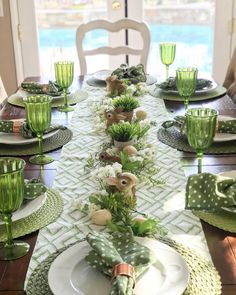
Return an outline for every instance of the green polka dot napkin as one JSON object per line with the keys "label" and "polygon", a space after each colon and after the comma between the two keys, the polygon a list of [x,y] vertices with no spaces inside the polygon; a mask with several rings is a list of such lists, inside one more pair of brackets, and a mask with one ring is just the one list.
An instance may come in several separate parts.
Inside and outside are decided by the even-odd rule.
{"label": "green polka dot napkin", "polygon": [[52,96],[57,96],[61,95],[63,91],[61,87],[55,82],[49,81],[48,84],[43,84],[36,82],[22,82],[21,85],[22,89],[31,94],[46,94]]}
{"label": "green polka dot napkin", "polygon": [[[85,259],[92,267],[97,269],[103,273],[111,278],[112,276],[112,270],[114,266],[121,263],[125,263],[129,264],[133,266],[135,270],[135,275],[136,279],[147,270],[150,265],[154,263],[156,259],[155,254],[151,250],[146,247],[141,245],[135,241],[131,230],[128,228],[126,233],[121,233],[117,232],[109,236],[104,233],[93,232],[89,234],[86,239],[89,244],[92,248],[88,255]],[[110,294],[115,295],[133,295],[133,279],[129,277],[123,275],[119,275],[112,280],[112,285]]]}
{"label": "green polka dot napkin", "polygon": [[33,199],[39,196],[43,193],[47,191],[46,185],[45,187],[38,179],[32,179],[30,180],[24,180],[24,199]]}
{"label": "green polka dot napkin", "polygon": [[[17,129],[16,133],[19,133],[25,138],[31,138],[36,137],[36,134],[30,129],[28,124],[22,120],[21,125],[18,132],[18,130]],[[9,133],[14,133],[14,121],[8,120],[3,120],[1,121],[0,122],[0,132]],[[66,127],[59,125],[52,125],[43,133],[46,134],[58,129],[62,129]]]}
{"label": "green polka dot napkin", "polygon": [[[219,120],[217,123],[217,132],[222,133],[227,133],[236,134],[236,119],[234,120]],[[166,129],[172,127],[172,126],[176,127],[182,131],[184,134],[185,126],[185,116],[175,116],[173,120],[169,120],[162,123],[162,127]]]}
{"label": "green polka dot napkin", "polygon": [[203,210],[214,211],[218,210],[222,208],[231,208],[233,209],[236,205],[236,180],[219,175],[216,175],[208,173],[203,173],[201,174],[189,176],[186,187],[186,203],[185,205],[186,209]]}

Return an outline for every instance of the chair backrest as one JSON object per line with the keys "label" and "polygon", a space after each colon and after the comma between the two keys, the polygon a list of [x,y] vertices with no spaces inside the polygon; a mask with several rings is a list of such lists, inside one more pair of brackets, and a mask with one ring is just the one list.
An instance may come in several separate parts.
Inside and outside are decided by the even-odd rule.
{"label": "chair backrest", "polygon": [[235,81],[236,83],[236,48],[235,48],[233,53],[229,64],[227,70],[225,79],[223,83],[223,86],[228,89]]}
{"label": "chair backrest", "polygon": [[0,105],[2,103],[7,96],[7,94],[4,87],[1,77],[0,78]]}
{"label": "chair backrest", "polygon": [[[147,62],[150,46],[151,39],[150,35],[150,31],[146,23],[133,20],[129,19],[122,19],[113,23],[105,20],[97,20],[89,22],[85,24],[81,24],[77,29],[76,36],[76,44],[80,67],[81,75],[87,74],[87,69],[86,56],[101,54],[114,55],[140,55],[140,63],[143,64],[145,69],[146,69]],[[94,49],[88,50],[83,50],[83,40],[87,32],[91,31],[96,29],[103,29],[110,32],[118,32],[123,29],[131,29],[139,32],[141,36],[143,41],[143,45],[141,49],[137,49],[133,48],[128,45],[124,46],[112,47],[108,46],[98,47]]]}

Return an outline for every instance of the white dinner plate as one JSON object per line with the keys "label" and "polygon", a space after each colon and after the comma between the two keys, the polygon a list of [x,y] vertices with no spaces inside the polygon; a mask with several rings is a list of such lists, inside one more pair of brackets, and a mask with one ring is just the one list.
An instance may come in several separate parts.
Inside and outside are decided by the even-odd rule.
{"label": "white dinner plate", "polygon": [[[236,134],[224,133],[216,133],[214,138],[214,142],[224,142],[236,140]],[[219,115],[218,118],[219,121],[236,120],[236,118],[231,118],[233,117]]]}
{"label": "white dinner plate", "polygon": [[112,71],[110,70],[103,70],[96,72],[92,75],[93,77],[94,78],[98,80],[105,81],[107,77],[109,77],[111,75]]}
{"label": "white dinner plate", "polygon": [[[94,294],[99,295],[109,295],[111,285],[109,280],[101,273],[87,264],[84,258],[91,249],[87,242],[81,242],[67,249],[54,260],[49,270],[48,277],[49,285],[54,295],[59,295],[63,294],[70,295],[90,295]],[[182,257],[172,248],[158,241],[146,238],[137,238],[136,240],[143,245],[144,245],[153,250],[157,258],[157,262],[151,266],[147,272],[139,279],[134,290],[135,295],[178,295],[182,294],[188,285],[189,273],[186,263]]]}
{"label": "white dinner plate", "polygon": [[[17,145],[24,145],[34,143],[38,141],[37,137],[31,138],[25,138],[23,137],[19,134],[12,133],[8,133],[0,132],[0,144]],[[43,139],[46,139],[51,137],[56,134],[59,130],[59,129],[55,130],[43,135]]]}
{"label": "white dinner plate", "polygon": [[[16,221],[29,216],[33,213],[35,212],[42,207],[45,202],[47,198],[47,194],[45,193],[43,193],[43,194],[32,200],[28,200],[23,203],[23,204],[17,211],[13,212],[12,217],[12,221]],[[0,216],[0,224],[4,224],[3,223],[1,220],[1,214]]]}
{"label": "white dinner plate", "polygon": [[[200,90],[196,90],[194,94],[195,95],[202,94],[213,90],[217,88],[217,83],[214,81],[212,81],[212,83],[210,87],[206,87]],[[176,90],[167,90],[160,88],[159,88],[163,93],[176,94],[178,94],[178,91]]]}

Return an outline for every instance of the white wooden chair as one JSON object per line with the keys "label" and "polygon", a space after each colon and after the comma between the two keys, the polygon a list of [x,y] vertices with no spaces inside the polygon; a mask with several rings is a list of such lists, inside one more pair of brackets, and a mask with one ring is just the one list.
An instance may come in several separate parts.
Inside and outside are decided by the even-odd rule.
{"label": "white wooden chair", "polygon": [[7,94],[4,87],[1,77],[0,75],[0,105],[2,103],[7,96]]}
{"label": "white wooden chair", "polygon": [[[149,29],[146,23],[133,20],[129,19],[122,19],[113,23],[105,20],[97,20],[89,22],[85,24],[81,24],[77,29],[76,34],[76,44],[80,67],[81,75],[87,75],[87,69],[86,56],[96,55],[100,54],[113,55],[140,55],[140,61],[139,63],[143,64],[146,70],[147,61],[150,47],[151,38]],[[105,30],[109,32],[118,32],[124,29],[131,29],[139,32],[141,37],[142,37],[143,45],[141,49],[136,49],[127,45],[115,47],[106,46],[102,47],[98,47],[94,49],[88,50],[83,50],[83,40],[87,32],[91,31],[96,29],[101,29]]]}
{"label": "white wooden chair", "polygon": [[232,98],[232,100],[236,102],[236,48],[235,48],[229,64],[228,67],[225,79],[223,85],[227,90],[227,94]]}

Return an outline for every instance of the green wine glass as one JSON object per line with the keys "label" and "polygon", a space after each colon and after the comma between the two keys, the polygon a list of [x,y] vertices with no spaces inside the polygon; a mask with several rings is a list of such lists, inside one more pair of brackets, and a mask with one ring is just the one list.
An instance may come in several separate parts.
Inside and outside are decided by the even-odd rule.
{"label": "green wine glass", "polygon": [[198,165],[198,173],[202,173],[202,165],[203,151],[209,147],[210,147],[213,141],[215,134],[216,125],[217,119],[217,111],[213,109],[205,108],[193,108],[186,111],[186,134],[188,139],[189,145],[195,149],[197,153]]}
{"label": "green wine glass", "polygon": [[12,229],[12,213],[18,209],[21,205],[23,201],[24,195],[24,177],[23,172],[25,165],[25,161],[21,159],[17,158],[9,157],[4,158],[0,158],[0,211],[4,223],[6,228],[7,238],[5,242],[0,244],[0,260],[12,260],[17,259],[27,254],[30,248],[29,244],[23,241],[13,240]]}
{"label": "green wine glass", "polygon": [[169,66],[174,62],[176,50],[176,44],[174,43],[160,43],[159,47],[160,49],[160,55],[162,63],[166,66],[166,81],[169,77]]}
{"label": "green wine glass", "polygon": [[176,71],[176,85],[179,95],[184,98],[184,103],[185,109],[187,109],[189,104],[189,100],[195,91],[196,88],[198,71],[197,68],[190,67],[188,68],[178,68]]}
{"label": "green wine glass", "polygon": [[29,161],[34,164],[41,165],[48,164],[54,161],[54,160],[51,156],[43,154],[43,135],[44,131],[50,127],[51,121],[51,97],[46,95],[31,95],[33,96],[28,96],[25,102],[26,114],[26,119],[29,126],[32,131],[37,135],[39,147],[39,154],[29,158]]}
{"label": "green wine glass", "polygon": [[73,81],[74,75],[74,62],[68,61],[59,61],[54,64],[55,71],[55,75],[56,83],[63,89],[64,99],[64,105],[58,108],[59,110],[60,111],[65,112],[69,112],[74,110],[74,108],[72,106],[68,105],[68,98],[67,93],[68,89],[71,85]]}

